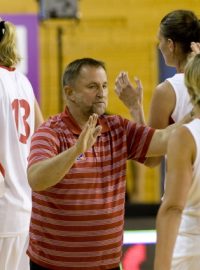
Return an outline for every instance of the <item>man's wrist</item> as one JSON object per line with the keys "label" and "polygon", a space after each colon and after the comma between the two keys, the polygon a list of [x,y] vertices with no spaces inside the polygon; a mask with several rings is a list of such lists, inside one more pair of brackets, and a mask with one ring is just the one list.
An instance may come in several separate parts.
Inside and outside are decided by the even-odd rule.
{"label": "man's wrist", "polygon": [[130,112],[133,112],[142,111],[142,109],[141,105],[137,104],[138,105],[131,106],[129,109]]}

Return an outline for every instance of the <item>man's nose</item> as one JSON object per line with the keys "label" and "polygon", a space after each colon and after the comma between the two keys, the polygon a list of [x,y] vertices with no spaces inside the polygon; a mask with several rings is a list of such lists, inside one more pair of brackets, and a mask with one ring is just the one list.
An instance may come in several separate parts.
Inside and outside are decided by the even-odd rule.
{"label": "man's nose", "polygon": [[97,95],[100,96],[102,96],[103,98],[104,94],[104,87],[103,86],[99,86]]}

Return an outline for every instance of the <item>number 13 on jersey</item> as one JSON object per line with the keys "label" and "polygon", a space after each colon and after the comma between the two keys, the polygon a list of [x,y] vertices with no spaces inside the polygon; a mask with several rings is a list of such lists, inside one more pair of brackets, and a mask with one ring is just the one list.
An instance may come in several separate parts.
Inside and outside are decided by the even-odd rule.
{"label": "number 13 on jersey", "polygon": [[30,135],[30,127],[28,122],[27,121],[28,118],[30,114],[30,108],[29,104],[26,100],[22,99],[21,100],[17,99],[15,99],[12,103],[12,109],[13,109],[16,126],[19,136],[19,141],[25,145]]}

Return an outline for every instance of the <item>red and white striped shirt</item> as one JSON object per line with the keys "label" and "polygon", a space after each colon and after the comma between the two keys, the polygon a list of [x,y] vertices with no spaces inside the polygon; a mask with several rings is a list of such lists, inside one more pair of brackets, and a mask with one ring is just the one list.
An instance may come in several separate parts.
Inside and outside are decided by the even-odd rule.
{"label": "red and white striped shirt", "polygon": [[[99,118],[99,123],[103,127],[101,136],[99,136],[94,146],[82,155],[78,157],[71,169],[59,183],[41,192],[33,192],[33,203],[30,233],[30,241],[28,249],[28,254],[32,261],[44,267],[56,270],[99,270],[115,268],[119,265],[121,256],[121,250],[123,239],[124,211],[125,194],[126,160],[131,159],[143,161],[155,129],[136,124],[119,116],[112,116],[104,115]],[[33,136],[29,161],[29,166],[39,161],[50,158],[60,153],[74,145],[81,131],[79,127],[67,109],[64,112],[51,118],[43,124]]]}

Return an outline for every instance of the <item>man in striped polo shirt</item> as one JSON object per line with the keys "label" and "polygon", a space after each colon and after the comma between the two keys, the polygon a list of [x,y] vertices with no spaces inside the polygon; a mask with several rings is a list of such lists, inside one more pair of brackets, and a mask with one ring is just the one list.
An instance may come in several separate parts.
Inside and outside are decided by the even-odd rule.
{"label": "man in striped polo shirt", "polygon": [[123,239],[126,165],[128,159],[144,162],[146,156],[165,155],[168,136],[173,128],[169,127],[164,130],[155,130],[149,127],[142,126],[116,115],[105,115],[108,97],[107,76],[104,63],[90,58],[82,58],[74,61],[67,66],[63,76],[63,88],[66,101],[66,106],[63,112],[50,118],[37,130],[32,139],[31,149],[29,160],[28,179],[33,192],[32,198],[33,204],[30,231],[30,241],[27,253],[30,257],[31,270],[39,269],[68,270],[113,270],[119,269]]}

